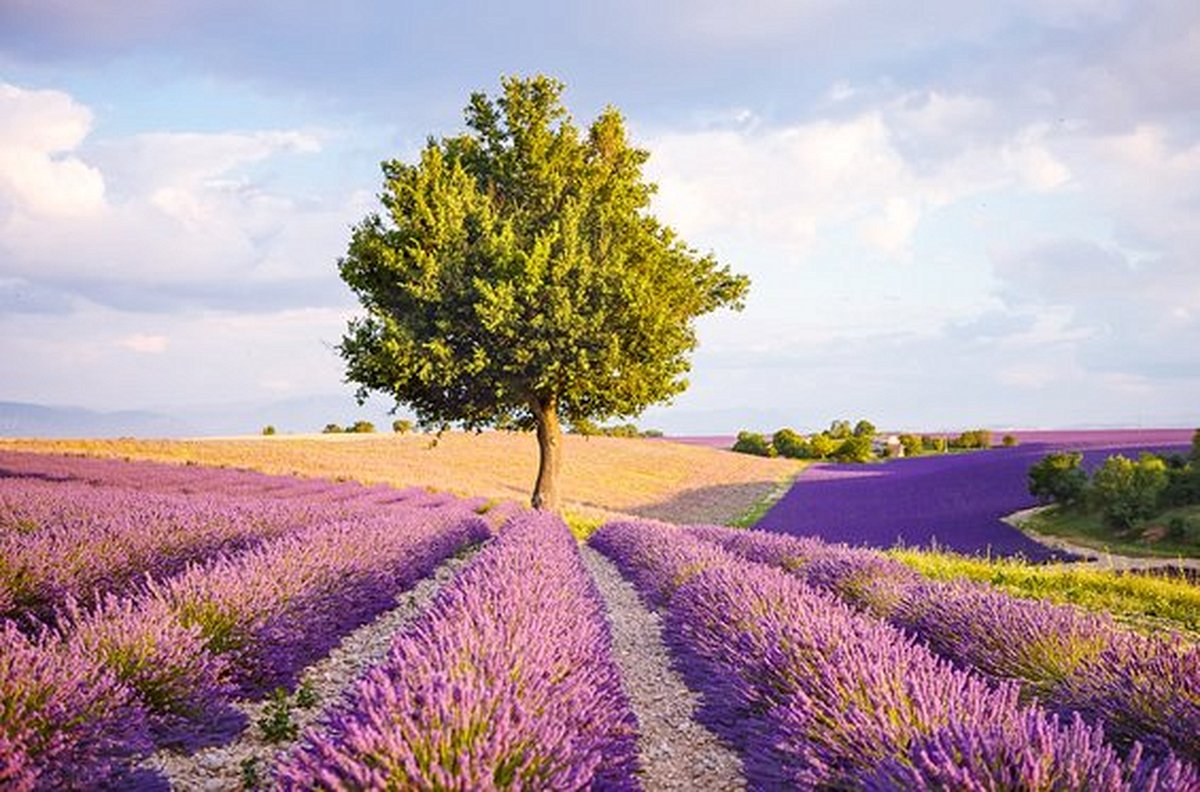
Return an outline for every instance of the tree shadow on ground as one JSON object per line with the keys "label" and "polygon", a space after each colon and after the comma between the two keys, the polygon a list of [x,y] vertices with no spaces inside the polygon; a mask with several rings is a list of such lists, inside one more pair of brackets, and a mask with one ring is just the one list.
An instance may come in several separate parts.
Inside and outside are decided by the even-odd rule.
{"label": "tree shadow on ground", "polygon": [[663,500],[627,508],[627,512],[637,516],[680,524],[729,524],[748,513],[764,500],[778,493],[783,485],[776,481],[767,479],[759,481],[731,484],[722,484],[698,487],[680,491]]}

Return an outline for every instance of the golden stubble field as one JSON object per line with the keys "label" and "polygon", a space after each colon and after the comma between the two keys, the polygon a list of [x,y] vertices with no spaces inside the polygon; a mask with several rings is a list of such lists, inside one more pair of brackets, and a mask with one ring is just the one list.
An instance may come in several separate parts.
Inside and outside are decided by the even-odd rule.
{"label": "golden stubble field", "polygon": [[[532,434],[511,432],[449,433],[434,441],[431,435],[287,435],[177,440],[139,439],[0,439],[0,448],[245,468],[270,473],[385,483],[399,487],[418,486],[459,494],[527,503],[537,470],[537,444]],[[801,470],[803,464],[790,460],[768,459],[656,439],[566,436],[564,440],[563,491],[565,509],[582,517],[603,518],[625,514],[686,523],[727,523],[777,491]]]}

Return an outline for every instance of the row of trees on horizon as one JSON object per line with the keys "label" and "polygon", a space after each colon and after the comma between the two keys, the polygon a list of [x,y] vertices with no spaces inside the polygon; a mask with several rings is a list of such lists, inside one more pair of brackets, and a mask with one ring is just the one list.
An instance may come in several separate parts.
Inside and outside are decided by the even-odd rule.
{"label": "row of trees on horizon", "polygon": [[[867,419],[861,419],[852,426],[848,419],[833,420],[828,429],[805,436],[788,427],[782,428],[769,437],[763,434],[749,431],[740,431],[731,449],[736,452],[767,457],[781,457],[797,459],[832,460],[842,462],[865,462],[885,456],[913,456],[962,450],[987,449],[993,446],[993,434],[987,429],[968,430],[956,436],[904,433],[895,435],[895,443],[877,443],[879,433],[875,425]],[[1013,435],[1004,435],[1002,445],[1011,446],[1018,443]]]}

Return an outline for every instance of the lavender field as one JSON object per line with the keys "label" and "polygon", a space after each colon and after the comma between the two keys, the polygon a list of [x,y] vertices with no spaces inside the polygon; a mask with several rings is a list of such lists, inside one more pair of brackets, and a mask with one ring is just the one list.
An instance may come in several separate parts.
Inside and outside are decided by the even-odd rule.
{"label": "lavender field", "polygon": [[1185,451],[1190,442],[1191,430],[1123,430],[1104,432],[1015,432],[1020,445],[975,452],[895,460],[876,464],[817,464],[806,470],[783,498],[755,525],[762,530],[880,548],[902,545],[918,547],[938,546],[969,554],[1023,557],[1036,562],[1062,556],[1029,539],[1000,518],[1037,504],[1028,491],[1027,469],[1051,451],[1069,449],[1083,451],[1085,466],[1094,467],[1113,453],[1135,456],[1140,450]]}
{"label": "lavender field", "polygon": [[[0,789],[631,789],[688,788],[660,781],[673,749],[648,735],[630,696],[610,636],[623,612],[603,595],[565,524],[557,517],[440,494],[200,467],[5,452],[0,460]],[[1011,596],[983,584],[933,581],[873,550],[766,532],[648,522],[608,522],[589,542],[639,592],[640,607],[657,614],[670,664],[650,673],[677,676],[700,700],[693,719],[736,754],[742,782],[750,789],[1200,790],[1200,650],[1174,633],[1134,634],[1105,615]],[[233,748],[266,732],[263,721],[247,717],[269,700],[299,701],[303,680],[348,638],[383,622],[405,592],[428,582],[440,568],[447,581],[411,617],[381,636],[385,648],[339,694],[324,698],[304,731],[279,721],[264,766],[231,767]],[[1010,460],[1011,452],[986,452],[924,461]],[[879,477],[884,465],[857,470]],[[162,768],[197,767],[188,775]]]}

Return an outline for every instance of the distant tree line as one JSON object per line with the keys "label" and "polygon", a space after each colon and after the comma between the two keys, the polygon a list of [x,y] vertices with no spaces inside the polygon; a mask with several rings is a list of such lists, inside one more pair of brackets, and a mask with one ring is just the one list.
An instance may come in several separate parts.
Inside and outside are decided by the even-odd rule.
{"label": "distant tree line", "polygon": [[644,437],[649,438],[663,437],[663,432],[656,429],[640,429],[635,423],[627,423],[610,426],[601,426],[587,419],[576,418],[570,424],[569,433],[584,436],[600,436],[634,438]]}
{"label": "distant tree line", "polygon": [[[1055,452],[1044,457],[1028,471],[1029,492],[1043,503],[1054,503],[1071,510],[1097,513],[1113,528],[1126,531],[1139,521],[1149,519],[1171,508],[1200,504],[1200,428],[1194,434],[1190,452],[1186,455],[1162,455],[1144,452],[1135,460],[1119,454],[1110,456],[1090,475],[1082,466],[1083,454],[1079,452]],[[1183,540],[1200,531],[1181,516],[1167,522],[1167,538]]]}
{"label": "distant tree line", "polygon": [[354,433],[367,434],[376,432],[374,424],[372,422],[364,420],[359,420],[351,424],[344,427],[335,423],[328,423],[322,430],[322,434]]}
{"label": "distant tree line", "polygon": [[[737,452],[767,457],[779,457],[847,462],[864,462],[889,453],[890,448],[876,444],[877,428],[870,420],[862,419],[852,425],[849,420],[839,419],[832,421],[828,429],[805,436],[790,428],[782,428],[769,437],[763,434],[747,431],[739,432],[732,449]],[[983,429],[965,431],[956,437],[904,433],[897,436],[898,446],[890,451],[894,455],[913,456],[957,450],[983,449],[992,447],[992,432]],[[1003,445],[1016,445],[1016,439],[1010,435],[1005,435]]]}

